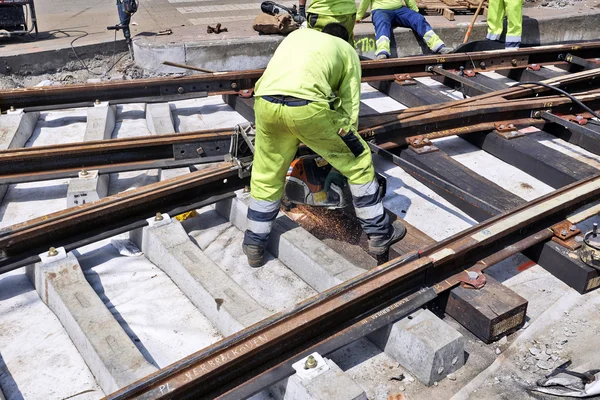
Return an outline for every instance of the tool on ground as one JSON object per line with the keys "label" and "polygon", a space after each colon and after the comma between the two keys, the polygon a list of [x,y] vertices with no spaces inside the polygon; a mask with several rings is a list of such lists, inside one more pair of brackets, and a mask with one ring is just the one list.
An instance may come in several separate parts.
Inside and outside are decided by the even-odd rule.
{"label": "tool on ground", "polygon": [[36,36],[38,32],[37,20],[34,3],[34,0],[0,0],[0,37],[22,36],[35,30]]}
{"label": "tool on ground", "polygon": [[275,16],[289,14],[296,24],[301,24],[305,21],[305,17],[299,14],[298,10],[295,4],[291,8],[278,4],[272,1],[265,1],[261,3],[261,9],[264,13]]}
{"label": "tool on ground", "polygon": [[208,73],[214,73],[215,71],[210,70],[194,66],[167,61],[163,61],[162,65],[164,65],[186,69],[194,70],[196,71]]}
{"label": "tool on ground", "polygon": [[[343,208],[352,204],[351,194],[346,178],[336,170],[324,159],[307,148],[303,146],[299,151],[302,155],[297,156],[291,164],[288,170],[284,192],[283,204],[287,206],[302,204],[333,209]],[[241,178],[249,176],[254,152],[255,129],[249,124],[236,126],[231,142],[229,154],[226,158],[227,161],[233,161],[239,168]],[[385,195],[386,187],[386,179],[377,173],[380,189],[380,196]]]}
{"label": "tool on ground", "polygon": [[137,12],[139,5],[139,0],[117,0],[117,7],[120,21],[118,25],[110,26],[106,28],[109,30],[115,30],[117,31],[122,30],[125,39],[128,46],[129,51],[132,61],[134,58],[133,48],[132,45],[131,34],[129,26],[131,20],[131,16]]}
{"label": "tool on ground", "polygon": [[478,7],[475,12],[467,30],[464,38],[463,43],[466,43],[471,35],[472,29],[482,7],[485,0],[480,0]]}
{"label": "tool on ground", "polygon": [[539,380],[536,385],[540,386],[532,389],[536,391],[557,396],[562,396],[580,398],[596,396],[600,394],[600,369],[590,370],[582,373],[568,370],[567,369],[571,364],[571,359],[558,367],[543,379]]}
{"label": "tool on ground", "polygon": [[215,27],[207,26],[207,33],[210,34],[212,33],[219,34],[223,32],[228,32],[228,29],[224,27],[222,27],[221,23],[217,23]]}

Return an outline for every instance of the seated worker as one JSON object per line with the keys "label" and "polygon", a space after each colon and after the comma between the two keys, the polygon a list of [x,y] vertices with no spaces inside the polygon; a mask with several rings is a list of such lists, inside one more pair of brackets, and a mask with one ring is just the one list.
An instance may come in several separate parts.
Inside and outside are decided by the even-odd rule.
{"label": "seated worker", "polygon": [[255,150],[251,174],[250,193],[251,197],[247,215],[247,227],[243,243],[243,250],[251,267],[261,267],[264,263],[264,254],[273,224],[279,212],[287,172],[301,142],[326,160],[348,180],[356,214],[363,230],[368,236],[369,251],[375,255],[385,254],[390,245],[400,240],[407,232],[399,219],[392,224],[384,209],[369,147],[357,133],[360,102],[361,67],[357,53],[348,42],[348,33],[345,27],[337,22],[324,26],[321,32],[311,29],[300,29],[289,34],[279,45],[262,76],[255,86],[255,113],[256,127]]}
{"label": "seated worker", "polygon": [[370,5],[372,12],[372,20],[375,27],[377,48],[375,54],[378,60],[391,57],[390,42],[393,27],[397,26],[404,27],[409,27],[419,35],[427,45],[429,49],[435,53],[442,54],[452,53],[453,49],[446,46],[422,15],[420,14],[415,0],[361,0],[358,10],[357,17],[357,22],[363,19],[367,10]]}
{"label": "seated worker", "polygon": [[336,22],[341,24],[345,27],[349,34],[348,42],[354,47],[354,28],[356,17],[357,8],[354,0],[311,0],[307,11],[306,6],[307,0],[299,0],[299,14],[306,19],[309,28],[321,31],[323,27],[330,23]]}

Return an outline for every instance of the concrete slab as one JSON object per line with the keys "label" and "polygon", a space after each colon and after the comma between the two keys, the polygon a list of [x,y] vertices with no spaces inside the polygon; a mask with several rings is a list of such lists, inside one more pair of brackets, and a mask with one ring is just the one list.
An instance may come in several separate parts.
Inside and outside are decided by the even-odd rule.
{"label": "concrete slab", "polygon": [[233,128],[235,125],[248,122],[244,118],[232,109],[228,104],[224,103],[221,96],[208,96],[210,97],[185,100],[171,103],[172,114],[175,124],[176,131],[181,132],[188,132],[198,130],[202,130],[224,128]]}
{"label": "concrete slab", "polygon": [[77,260],[72,253],[66,254],[58,255],[56,261],[51,258],[46,263],[42,262],[27,267],[27,273],[41,299],[56,314],[105,393],[111,393],[157,370],[147,362],[98,297],[85,278]]}
{"label": "concrete slab", "polygon": [[[258,11],[258,5],[256,11],[247,19],[237,22],[221,20],[230,31],[219,35],[200,35],[189,27],[176,33],[181,40],[174,41],[172,37],[146,36],[134,42],[137,57],[144,62],[139,66],[149,66],[159,71],[164,71],[161,62],[169,57],[178,56],[180,60],[183,48],[185,63],[219,71],[261,68],[266,66],[273,52],[284,37],[277,35],[265,35],[259,36],[251,30],[251,21]],[[554,10],[530,8],[524,8],[523,43],[532,44],[548,44],[576,40],[592,40],[598,37],[598,31],[589,28],[595,25],[596,14],[583,4],[574,7],[570,10]],[[456,15],[455,21],[449,21],[440,16],[428,15],[428,20],[438,35],[450,46],[455,47],[461,44],[470,19],[469,15]],[[425,45],[410,29],[398,28],[393,31],[392,50],[393,56],[397,57],[429,53]],[[374,58],[375,46],[374,28],[370,21],[355,26],[355,48],[360,55],[369,58]],[[483,17],[479,17],[479,21],[474,25],[471,40],[482,40],[486,34],[487,26]],[[186,17],[207,11],[202,7],[178,7],[178,11]],[[208,20],[201,18],[190,18],[191,23],[207,20],[201,24],[209,24]],[[212,20],[216,22],[226,17],[214,15]],[[175,54],[168,54],[168,46],[176,49]]]}
{"label": "concrete slab", "polygon": [[480,149],[457,136],[434,140],[435,145],[454,159],[466,167],[503,188],[528,201],[533,200],[545,194],[552,192],[555,189],[536,179],[530,175]]}
{"label": "concrete slab", "polygon": [[87,171],[83,172],[80,172],[78,178],[74,178],[69,181],[67,192],[67,208],[95,201],[107,196],[108,192],[109,179],[109,175],[99,175],[97,171]]}
{"label": "concrete slab", "polygon": [[154,104],[146,104],[146,115],[147,127],[151,134],[168,134],[175,133],[173,118],[170,107],[168,103],[158,103]]}
{"label": "concrete slab", "polygon": [[[136,104],[117,105],[117,120],[113,134],[113,138],[122,138],[146,136],[151,134],[148,129],[146,121],[145,104],[138,103]],[[115,194],[133,188],[144,186],[158,181],[158,169],[153,170],[137,171],[118,173],[110,175],[109,195]]]}
{"label": "concrete slab", "polygon": [[281,381],[270,387],[270,391],[275,399],[280,400],[328,400],[332,399],[341,400],[367,400],[367,397],[363,389],[355,382],[331,360],[326,358],[318,360],[327,366],[327,370],[312,378],[306,378],[302,377],[297,373],[288,378]]}
{"label": "concrete slab", "polygon": [[268,317],[271,313],[265,310],[253,299],[192,242],[180,223],[176,220],[171,220],[169,224],[145,228],[131,232],[132,239],[144,252],[147,258],[166,273],[178,286],[194,304],[219,330],[225,337]]}
{"label": "concrete slab", "polygon": [[[243,233],[210,207],[199,211],[200,215],[196,218],[185,221],[184,226],[192,228],[188,233],[198,244],[203,251],[207,255],[241,287],[264,308],[273,313],[292,306],[301,301],[318,293],[280,261],[267,252],[266,257],[266,265],[260,268],[252,268],[247,265],[246,257],[242,251]],[[192,220],[196,220],[191,226]]]}
{"label": "concrete slab", "polygon": [[[280,215],[274,224],[267,250],[276,257],[317,291],[322,292],[363,272],[365,270],[352,264],[300,226],[284,215]],[[250,194],[238,190],[236,198],[221,202],[216,205],[216,211],[230,220],[241,232],[246,230],[246,216],[250,199]]]}
{"label": "concrete slab", "polygon": [[0,150],[5,150],[15,148],[24,147],[26,142],[27,142],[33,133],[40,114],[39,112],[30,112],[26,113],[22,110],[17,110],[13,111],[8,111],[6,114],[0,115]]}
{"label": "concrete slab", "polygon": [[[23,110],[17,110],[15,111],[8,111],[7,114],[0,115],[0,150],[5,150],[15,148],[24,147],[25,143],[29,140],[35,128],[39,116],[38,112],[25,113]],[[8,185],[0,185],[0,203],[5,195],[8,188]]]}
{"label": "concrete slab", "polygon": [[106,395],[96,382],[93,375],[56,316],[41,300],[22,268],[0,276],[0,345],[0,386],[7,400],[38,399],[61,399],[73,396],[86,400],[95,400]]}
{"label": "concrete slab", "polygon": [[391,357],[399,362],[410,371],[423,383],[429,386],[441,380],[449,374],[464,366],[464,339],[458,332],[442,321],[429,310],[419,310],[414,313],[392,325],[383,328],[369,335],[368,338]]}
{"label": "concrete slab", "polygon": [[[475,224],[475,221],[443,198],[412,177],[403,170],[392,163],[377,156],[374,160],[376,170],[387,178],[387,192],[384,201],[384,207],[405,219],[409,223],[437,241],[442,240]],[[436,221],[435,225],[430,221]]]}
{"label": "concrete slab", "polygon": [[86,129],[84,137],[84,141],[90,141],[110,139],[114,130],[116,121],[116,106],[112,105],[112,106],[107,103],[101,103],[88,108],[87,111],[87,120]]}
{"label": "concrete slab", "polygon": [[181,168],[161,169],[160,169],[158,173],[158,177],[159,181],[162,181],[181,176],[190,173],[190,168],[186,167]]}
{"label": "concrete slab", "polygon": [[[220,340],[222,336],[209,319],[203,315],[168,276],[143,256],[122,255],[109,239],[105,241],[78,249],[78,259],[86,278],[102,301],[146,359],[154,365],[162,368]],[[124,234],[117,238],[125,240],[129,234]]]}

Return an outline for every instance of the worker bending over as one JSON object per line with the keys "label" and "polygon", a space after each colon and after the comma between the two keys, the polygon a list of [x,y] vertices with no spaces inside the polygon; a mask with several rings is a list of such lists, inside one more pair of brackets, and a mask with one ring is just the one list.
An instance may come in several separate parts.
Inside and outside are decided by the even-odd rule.
{"label": "worker bending over", "polygon": [[357,17],[357,22],[363,19],[368,8],[370,7],[372,11],[372,20],[375,27],[376,37],[376,54],[377,59],[383,59],[391,57],[390,38],[394,26],[409,27],[419,35],[427,45],[429,49],[435,53],[444,54],[450,53],[454,50],[446,46],[423,16],[419,12],[416,0],[361,0],[358,10]]}
{"label": "worker bending over", "polygon": [[310,29],[297,30],[284,39],[277,49],[262,76],[255,86],[255,107],[256,128],[255,151],[251,177],[251,197],[247,217],[247,225],[243,245],[250,266],[257,267],[264,265],[264,253],[274,220],[279,212],[287,172],[301,142],[325,159],[338,171],[348,179],[356,214],[364,231],[368,235],[369,251],[376,255],[384,254],[390,246],[405,235],[406,230],[399,220],[392,225],[384,210],[369,147],[357,133],[360,99],[361,67],[356,51],[347,43],[348,33],[344,25],[332,23],[325,26],[321,32]]}
{"label": "worker bending over", "polygon": [[521,43],[522,33],[522,14],[523,0],[489,0],[487,21],[488,27],[487,39],[498,41],[503,31],[503,21],[505,14],[507,17],[507,32],[505,38],[505,48],[510,49],[519,48]]}
{"label": "worker bending over", "polygon": [[312,0],[307,11],[306,7],[307,0],[299,0],[299,14],[307,19],[307,27],[321,31],[327,24],[335,22],[342,24],[345,27],[349,34],[348,42],[354,47],[354,28],[356,17],[357,8],[354,0]]}

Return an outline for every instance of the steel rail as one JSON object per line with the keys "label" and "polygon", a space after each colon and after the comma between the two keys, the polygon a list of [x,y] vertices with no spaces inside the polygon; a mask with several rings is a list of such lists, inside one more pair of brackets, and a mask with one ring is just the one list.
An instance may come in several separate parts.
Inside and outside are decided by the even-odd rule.
{"label": "steel rail", "polygon": [[115,139],[5,150],[0,152],[0,184],[18,183],[70,177],[75,177],[81,169],[98,170],[100,174],[155,168],[172,168],[212,162],[223,161],[223,157],[229,152],[232,130],[221,129],[168,135],[154,135],[123,139]]}
{"label": "steel rail", "polygon": [[[0,151],[0,184],[8,184],[76,177],[82,169],[96,170],[101,174],[156,168],[172,168],[221,161],[228,152],[233,130],[222,129],[165,135],[153,135],[141,137],[35,147]],[[507,119],[531,114],[541,106],[545,111],[551,102],[554,106],[569,105],[570,100],[560,96],[550,96],[539,99],[527,99],[504,100],[498,96],[492,98],[495,102],[488,99],[475,106],[459,101],[451,102],[441,115],[437,111],[423,113],[419,119],[411,118],[399,124],[402,129],[395,129],[389,134],[385,134],[390,123],[379,124],[378,116],[362,117],[360,124],[363,128],[359,133],[365,138],[385,149],[389,149],[409,144],[409,138],[420,134],[430,139],[480,132],[488,132],[495,129],[495,124],[526,126],[544,125],[545,121],[540,118],[529,118]],[[599,93],[586,93],[578,96],[595,101]],[[488,122],[471,121],[472,116],[486,118]],[[363,127],[375,123],[375,129]],[[435,112],[439,114],[433,118],[429,116]],[[382,125],[385,132],[378,131]]]}
{"label": "steel rail", "polygon": [[[396,135],[404,130],[410,129],[410,136],[427,134],[435,131],[451,129],[456,129],[462,126],[534,117],[540,117],[535,111],[572,112],[574,103],[564,96],[548,96],[546,97],[518,99],[486,104],[449,107],[442,111],[435,111],[424,113],[418,117],[413,117],[392,122],[388,122],[381,125],[365,129],[359,133],[366,137],[373,138],[382,143],[389,141],[393,142]],[[600,107],[600,89],[579,94],[574,98],[595,109]]]}
{"label": "steel rail", "polygon": [[74,207],[0,229],[0,271],[8,270],[20,262],[48,250],[48,246],[59,247],[101,234],[105,231],[118,228],[143,219],[149,218],[160,212],[186,206],[203,201],[210,197],[232,192],[247,185],[247,179],[239,179],[238,168],[231,163],[220,163],[209,169],[202,170],[107,197],[97,201]]}
{"label": "steel rail", "polygon": [[[240,93],[244,90],[251,89],[262,74],[263,70],[250,70],[163,78],[153,78],[129,81],[81,84],[64,86],[42,87],[2,90],[0,94],[0,108],[5,110],[10,107],[21,108],[71,104],[89,104],[97,100],[101,101],[122,102],[128,99],[142,99],[146,102],[149,98],[168,96],[170,100],[198,95]],[[419,56],[394,59],[362,62],[363,81],[386,80],[394,80],[397,74],[411,74],[415,76],[431,76],[427,68],[434,65],[440,65],[445,69],[457,69],[461,66],[481,71],[515,68],[524,68],[529,64],[561,63],[558,58],[561,54],[569,53],[584,58],[593,58],[600,47],[600,42],[586,42],[577,44],[544,46],[507,51],[488,51],[451,54],[442,56],[436,55]]]}
{"label": "steel rail", "polygon": [[298,305],[295,309],[278,314],[179,361],[107,397],[112,400],[133,398],[158,399],[214,398],[227,393],[246,382],[259,378],[261,374],[304,351],[313,344],[350,326],[361,316],[368,315],[378,309],[382,303],[388,304],[425,279],[437,281],[443,277],[453,277],[463,265],[474,262],[491,255],[510,244],[518,243],[522,238],[519,230],[535,223],[539,230],[547,229],[575,209],[597,199],[600,194],[600,175],[576,183],[535,200],[512,211],[493,218],[426,249],[418,259],[395,259],[333,288]]}

